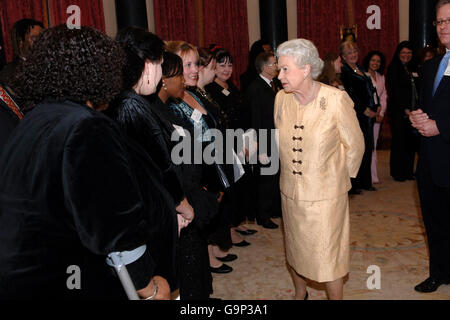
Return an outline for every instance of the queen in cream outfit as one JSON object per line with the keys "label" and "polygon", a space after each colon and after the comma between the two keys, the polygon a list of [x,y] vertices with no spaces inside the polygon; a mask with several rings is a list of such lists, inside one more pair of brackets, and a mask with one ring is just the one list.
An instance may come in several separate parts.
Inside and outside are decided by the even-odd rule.
{"label": "queen in cream outfit", "polygon": [[354,110],[352,101],[346,92],[313,80],[320,74],[323,64],[313,43],[304,39],[296,39],[281,44],[278,48],[277,53],[280,72],[279,77],[284,89],[276,95],[274,117],[276,127],[279,131],[279,144],[281,167],[280,185],[286,244],[286,254],[296,291],[295,299],[306,299],[308,295],[306,289],[306,278],[319,282],[325,282],[329,299],[343,299],[343,277],[349,272],[350,248],[349,237],[349,215],[348,192],[351,187],[350,177],[356,177],[364,151],[364,139]]}

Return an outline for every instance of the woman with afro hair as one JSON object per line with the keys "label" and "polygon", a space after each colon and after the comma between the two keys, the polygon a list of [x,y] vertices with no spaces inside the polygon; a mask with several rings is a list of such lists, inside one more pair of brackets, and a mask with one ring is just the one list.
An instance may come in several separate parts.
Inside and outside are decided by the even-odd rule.
{"label": "woman with afro hair", "polygon": [[69,30],[65,24],[45,31],[38,37],[25,61],[20,66],[12,86],[22,101],[26,101],[29,110],[11,135],[2,152],[0,165],[0,299],[124,299],[126,295],[118,279],[106,261],[109,253],[120,252],[140,298],[167,299],[171,296],[167,280],[154,274],[158,262],[151,249],[152,230],[159,228],[150,217],[164,201],[160,191],[154,194],[155,209],[148,206],[138,182],[136,171],[141,175],[148,173],[138,170],[136,158],[130,156],[128,145],[115,123],[100,112],[121,89],[121,68],[124,63],[124,55],[120,46],[101,32],[85,27]]}

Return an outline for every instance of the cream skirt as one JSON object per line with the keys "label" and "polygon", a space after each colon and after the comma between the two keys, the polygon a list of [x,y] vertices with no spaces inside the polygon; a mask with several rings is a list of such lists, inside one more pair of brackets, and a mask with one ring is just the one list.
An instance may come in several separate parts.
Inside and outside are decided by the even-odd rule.
{"label": "cream skirt", "polygon": [[330,282],[343,277],[349,272],[350,256],[349,229],[349,203],[347,193],[335,199],[314,202],[293,200],[281,193],[286,246],[286,255],[288,264],[299,274],[311,280],[319,282]]}

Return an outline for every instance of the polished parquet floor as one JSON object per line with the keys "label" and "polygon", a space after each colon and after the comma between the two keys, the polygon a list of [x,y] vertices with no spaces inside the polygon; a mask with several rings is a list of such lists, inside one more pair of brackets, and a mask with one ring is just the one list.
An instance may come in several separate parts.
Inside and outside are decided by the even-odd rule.
{"label": "polished parquet floor", "polygon": [[[428,277],[428,254],[425,233],[421,217],[416,181],[396,182],[389,176],[389,151],[378,151],[379,176],[382,183],[376,185],[377,191],[350,197],[351,233],[351,270],[345,281],[344,300],[450,300],[450,285],[441,286],[435,293],[422,294],[415,292],[413,286]],[[258,230],[258,233],[245,238],[251,245],[244,248],[233,247],[230,252],[238,255],[238,259],[228,264],[235,269],[229,274],[213,275],[214,297],[229,300],[291,300],[294,294],[293,287],[286,265],[284,247],[282,219],[273,219],[281,228],[274,230],[264,229],[255,224],[247,223],[248,227]],[[327,299],[323,284],[308,282],[308,289],[311,301]],[[379,284],[374,280],[375,270],[379,270]]]}

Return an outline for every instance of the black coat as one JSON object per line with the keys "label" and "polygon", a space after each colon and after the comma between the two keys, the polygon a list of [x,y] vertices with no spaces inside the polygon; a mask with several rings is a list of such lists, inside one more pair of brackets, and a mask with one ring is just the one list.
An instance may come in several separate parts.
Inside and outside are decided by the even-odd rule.
{"label": "black coat", "polygon": [[427,138],[422,136],[421,141],[418,168],[419,175],[423,165],[427,165],[431,173],[433,182],[440,187],[450,188],[450,76],[444,76],[434,96],[432,96],[434,81],[442,56],[426,62],[423,68],[422,81],[423,85],[420,97],[419,106],[431,119],[435,120],[440,133],[438,136]]}
{"label": "black coat", "polygon": [[[274,105],[276,93],[273,90],[259,75],[249,86],[245,93],[245,101],[251,111],[251,127],[257,131],[259,142],[259,134],[258,130],[261,129],[271,130],[275,129],[274,118]],[[270,155],[271,139],[270,132],[269,130],[267,137],[268,156]]]}
{"label": "black coat", "polygon": [[413,110],[417,106],[419,78],[412,68],[405,69],[404,65],[397,61],[393,61],[389,66],[386,77],[386,86],[388,94],[388,103],[387,110],[388,114],[391,119],[403,118],[406,116],[405,111],[407,109]]}
{"label": "black coat", "polygon": [[184,197],[184,193],[179,170],[173,164],[171,158],[171,146],[170,135],[174,128],[153,108],[145,98],[132,91],[125,91],[116,99],[112,102],[110,107],[104,112],[109,116],[116,121],[130,139],[134,141],[138,144],[146,151],[159,167],[163,174],[165,186],[177,205]]}
{"label": "black coat", "polygon": [[[145,192],[145,202],[136,177],[136,171],[125,140],[118,128],[112,120],[87,106],[67,101],[63,102],[47,102],[38,105],[28,113],[10,136],[0,160],[0,285],[0,298],[26,298],[125,298],[124,292],[119,281],[105,261],[106,256],[111,252],[132,250],[144,244],[154,245],[150,241],[158,236],[158,232],[171,232],[152,224],[153,218],[161,209],[160,192]],[[137,289],[145,287],[153,275],[157,261],[149,248],[141,258],[127,267]],[[81,268],[81,290],[68,290],[66,283],[69,276],[66,269],[73,264]]]}
{"label": "black coat", "polygon": [[9,108],[7,104],[0,99],[0,155],[2,151],[6,142],[14,128],[19,124],[20,120],[16,114]]}

